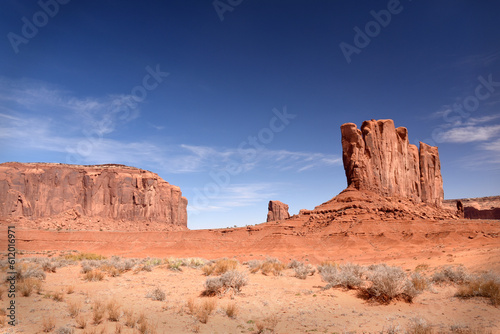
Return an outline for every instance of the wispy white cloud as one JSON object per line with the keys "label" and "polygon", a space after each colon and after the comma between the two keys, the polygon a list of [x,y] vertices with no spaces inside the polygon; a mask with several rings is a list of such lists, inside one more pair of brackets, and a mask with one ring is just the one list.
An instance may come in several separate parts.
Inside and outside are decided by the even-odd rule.
{"label": "wispy white cloud", "polygon": [[490,126],[472,126],[458,127],[447,130],[442,132],[439,136],[439,141],[446,143],[467,143],[481,141],[487,141],[497,136],[500,132],[500,125],[494,125]]}

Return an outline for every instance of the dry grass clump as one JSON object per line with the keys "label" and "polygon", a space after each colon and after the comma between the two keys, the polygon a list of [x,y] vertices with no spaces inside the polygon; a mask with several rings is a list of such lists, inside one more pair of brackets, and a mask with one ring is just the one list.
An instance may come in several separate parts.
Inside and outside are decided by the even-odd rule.
{"label": "dry grass clump", "polygon": [[33,291],[41,291],[41,289],[42,281],[37,278],[30,277],[20,280],[17,284],[16,289],[20,292],[22,296],[27,297],[31,295]]}
{"label": "dry grass clump", "polygon": [[71,318],[75,318],[76,317],[80,314],[81,308],[81,303],[79,302],[72,302],[68,303],[68,311]]}
{"label": "dry grass clump", "polygon": [[[314,267],[309,264],[306,265],[301,262],[297,261],[297,263],[293,263],[293,268],[295,273],[295,277],[296,277],[303,280],[307,278],[307,276],[311,276],[315,274],[316,270]],[[290,265],[289,263],[289,267],[290,269]]]}
{"label": "dry grass clump", "polygon": [[48,317],[44,317],[43,321],[42,322],[42,331],[45,332],[51,332],[55,327],[55,321],[54,317],[50,316]]}
{"label": "dry grass clump", "polygon": [[190,314],[194,314],[196,310],[196,306],[195,299],[193,298],[189,298],[186,304],[186,305],[188,309],[188,313]]}
{"label": "dry grass clump", "polygon": [[214,312],[217,306],[217,302],[216,298],[209,298],[204,300],[203,303],[199,304],[196,303],[194,298],[191,298],[187,301],[188,313],[195,316],[202,323],[207,323],[210,315]]}
{"label": "dry grass clump", "polygon": [[215,275],[220,275],[232,270],[236,269],[239,263],[236,259],[232,259],[224,258],[216,261],[212,263],[207,264],[201,268],[203,272],[206,276]]}
{"label": "dry grass clump", "polygon": [[120,306],[116,300],[112,300],[108,302],[106,306],[108,313],[108,320],[115,322],[119,321],[120,316],[121,316]]}
{"label": "dry grass clump", "polygon": [[166,297],[166,295],[164,291],[159,287],[156,287],[156,288],[152,290],[147,293],[146,298],[150,298],[155,301],[164,301]]}
{"label": "dry grass clump", "polygon": [[208,278],[205,282],[205,289],[202,294],[206,296],[222,295],[229,291],[233,291],[235,293],[239,293],[242,287],[248,284],[248,278],[246,274],[235,270],[233,270],[225,273],[218,277]]}
{"label": "dry grass clump", "polygon": [[75,320],[76,322],[76,327],[81,329],[85,329],[87,325],[87,319],[81,314],[77,316]]}
{"label": "dry grass clump", "polygon": [[424,264],[420,264],[415,267],[414,271],[417,272],[427,271],[428,270],[430,266],[428,264],[422,263]]}
{"label": "dry grass clump", "polygon": [[332,287],[340,287],[348,289],[354,289],[362,287],[363,281],[362,276],[365,270],[362,266],[350,263],[339,265],[324,265],[319,267],[318,270],[323,280],[329,284],[323,289],[328,289]]}
{"label": "dry grass clump", "polygon": [[480,328],[474,328],[467,325],[453,325],[449,328],[450,333],[462,334],[490,334],[493,332]]}
{"label": "dry grass clump", "polygon": [[104,304],[100,301],[94,301],[92,308],[92,315],[93,323],[97,325],[97,324],[101,323],[104,317],[105,312],[105,308]]}
{"label": "dry grass clump", "polygon": [[59,302],[63,301],[64,297],[64,295],[62,291],[57,292],[49,293],[48,296],[55,301]]}
{"label": "dry grass clump", "polygon": [[438,271],[434,273],[432,277],[432,281],[438,283],[457,283],[461,284],[466,282],[470,280],[471,278],[470,274],[466,271],[464,267],[460,266],[444,266]]}
{"label": "dry grass clump", "polygon": [[245,263],[248,265],[250,273],[255,274],[253,273],[257,273],[260,269],[262,264],[262,261],[256,260],[252,260]]}
{"label": "dry grass clump", "polygon": [[414,318],[410,320],[410,321],[405,332],[407,334],[431,334],[433,333],[432,326],[428,324],[426,320],[421,318]]}
{"label": "dry grass clump", "polygon": [[137,321],[135,317],[134,316],[133,312],[130,310],[126,310],[125,312],[124,310],[125,322],[125,326],[132,328],[134,328],[135,325]]}
{"label": "dry grass clump", "polygon": [[419,292],[421,292],[428,288],[430,285],[430,283],[428,279],[420,274],[419,272],[414,272],[411,276],[410,278],[413,285],[415,289]]}
{"label": "dry grass clump", "polygon": [[84,274],[84,280],[89,281],[100,281],[104,279],[104,274],[101,270],[97,269],[94,269]]}
{"label": "dry grass clump", "polygon": [[263,333],[267,331],[269,331],[273,334],[278,323],[278,318],[276,314],[273,314],[268,316],[261,320],[256,320],[255,324],[257,328],[257,333]]}
{"label": "dry grass clump", "polygon": [[144,314],[142,312],[141,315],[138,317],[136,329],[142,334],[156,334],[157,332],[156,326],[151,323],[153,322],[148,321]]}
{"label": "dry grass clump", "polygon": [[500,277],[497,277],[492,274],[484,274],[474,278],[462,284],[458,289],[455,296],[462,298],[483,297],[489,298],[493,306],[500,306]]}
{"label": "dry grass clump", "polygon": [[66,289],[66,293],[69,294],[70,294],[74,293],[75,289],[75,287],[73,286],[68,286]]}
{"label": "dry grass clump", "polygon": [[187,258],[185,259],[181,259],[183,267],[184,266],[186,266],[192,268],[198,268],[202,267],[207,264],[208,261],[202,258]]}
{"label": "dry grass clump", "polygon": [[67,254],[63,257],[67,260],[75,261],[90,260],[102,260],[106,259],[106,257],[98,254],[92,253],[77,253],[75,254]]}
{"label": "dry grass clump", "polygon": [[388,303],[394,299],[401,299],[408,302],[412,302],[414,298],[418,293],[413,284],[407,277],[404,271],[398,267],[391,267],[384,264],[372,267],[372,268],[368,273],[368,279],[372,282],[371,286],[363,291],[367,296],[368,298],[376,300],[381,303]]}
{"label": "dry grass clump", "polygon": [[75,331],[71,328],[64,326],[66,327],[60,327],[54,332],[57,334],[73,334],[74,332]]}
{"label": "dry grass clump", "polygon": [[224,308],[224,311],[226,315],[230,318],[235,318],[237,315],[239,310],[237,305],[233,302],[230,302],[232,303],[228,303]]}
{"label": "dry grass clump", "polygon": [[46,275],[41,265],[35,263],[31,263],[21,262],[22,263],[17,263],[15,267],[16,271],[16,280],[19,281],[29,278],[35,278],[40,280],[44,280],[46,277]]}

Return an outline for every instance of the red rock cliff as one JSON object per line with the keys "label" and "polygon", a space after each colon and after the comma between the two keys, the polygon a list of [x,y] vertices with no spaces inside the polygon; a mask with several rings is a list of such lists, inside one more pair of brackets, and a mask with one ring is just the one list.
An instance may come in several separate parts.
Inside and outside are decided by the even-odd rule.
{"label": "red rock cliff", "polygon": [[71,210],[79,217],[98,217],[110,220],[139,221],[152,221],[159,222],[167,228],[173,226],[187,227],[187,199],[183,197],[179,187],[171,185],[154,173],[148,171],[121,165],[102,165],[88,166],[42,163],[2,163],[0,167],[0,218],[11,218],[18,217],[35,218],[52,217]]}
{"label": "red rock cliff", "polygon": [[393,120],[364,121],[360,130],[354,123],[346,123],[341,126],[343,155],[343,161],[348,185],[359,190],[368,190],[387,197],[399,196],[440,206],[444,196],[438,149],[420,142],[420,152],[416,146],[409,143],[407,129],[403,127],[395,128]]}

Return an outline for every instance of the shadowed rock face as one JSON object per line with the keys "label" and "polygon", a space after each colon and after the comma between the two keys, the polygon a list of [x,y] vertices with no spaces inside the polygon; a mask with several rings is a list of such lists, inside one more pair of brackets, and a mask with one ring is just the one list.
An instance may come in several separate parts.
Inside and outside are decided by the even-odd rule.
{"label": "shadowed rock face", "polygon": [[41,163],[2,163],[0,169],[0,218],[19,217],[36,218],[51,217],[69,211],[83,217],[98,217],[117,220],[137,221],[154,219],[168,225],[187,226],[187,199],[183,197],[179,187],[171,185],[154,173],[148,171],[121,165],[107,165],[87,166]]}
{"label": "shadowed rock face", "polygon": [[289,206],[279,201],[270,201],[268,207],[268,209],[267,222],[274,221],[282,220],[290,218],[289,211],[288,213]]}
{"label": "shadowed rock face", "polygon": [[444,196],[438,151],[437,147],[433,147],[420,142],[420,151],[416,146],[409,143],[407,129],[403,127],[395,128],[393,120],[364,121],[360,130],[354,123],[346,123],[341,126],[343,155],[343,161],[348,185],[359,190],[368,190],[387,197],[398,196],[440,206]]}

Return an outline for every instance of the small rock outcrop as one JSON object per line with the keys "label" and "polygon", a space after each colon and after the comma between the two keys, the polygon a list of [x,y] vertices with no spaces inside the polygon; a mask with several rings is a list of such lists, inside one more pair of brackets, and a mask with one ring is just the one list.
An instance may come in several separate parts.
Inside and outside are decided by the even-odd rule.
{"label": "small rock outcrop", "polygon": [[367,190],[388,197],[401,197],[438,206],[442,203],[444,196],[438,149],[420,142],[420,150],[409,142],[407,129],[403,127],[395,128],[393,120],[371,120],[363,122],[360,130],[354,123],[346,123],[341,126],[344,169],[346,174],[348,186],[360,190]]}
{"label": "small rock outcrop", "polygon": [[[487,197],[455,199],[444,200],[443,205],[444,206],[452,211],[454,203],[457,203],[457,212],[461,212],[462,218],[473,219],[500,219],[500,196],[491,196]],[[461,209],[459,204],[459,203],[461,204]]]}
{"label": "small rock outcrop", "polygon": [[279,201],[269,201],[268,207],[267,222],[274,221],[282,220],[290,218],[289,211],[288,213],[289,206]]}
{"label": "small rock outcrop", "polygon": [[187,228],[187,199],[183,197],[180,188],[170,184],[154,173],[136,168],[120,165],[98,165],[88,166],[45,163],[2,163],[0,167],[0,219],[12,218],[45,219],[56,217],[63,214],[70,215],[75,219],[82,217],[96,217],[108,221],[132,222],[136,225],[154,221],[167,229],[173,226]]}

